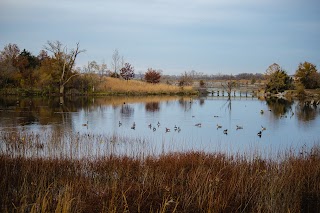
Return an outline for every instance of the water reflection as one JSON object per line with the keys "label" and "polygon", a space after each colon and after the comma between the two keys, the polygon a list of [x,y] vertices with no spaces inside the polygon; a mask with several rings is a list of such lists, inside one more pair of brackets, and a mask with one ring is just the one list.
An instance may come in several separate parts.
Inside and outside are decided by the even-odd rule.
{"label": "water reflection", "polygon": [[294,102],[292,101],[290,101],[283,99],[274,98],[270,98],[266,100],[267,106],[268,104],[269,109],[273,114],[275,117],[280,118],[286,115],[288,114],[286,113],[292,112],[292,106]]}
{"label": "water reflection", "polygon": [[[259,100],[255,98],[235,98],[229,99],[221,97],[203,97],[199,98],[164,96],[158,97],[153,96],[149,97],[103,97],[99,98],[87,97],[74,97],[70,99],[66,98],[61,106],[59,98],[30,98],[20,99],[9,97],[0,97],[0,133],[11,132],[50,132],[43,138],[47,139],[54,135],[56,141],[48,140],[56,146],[61,146],[59,138],[66,143],[71,140],[69,137],[78,138],[77,134],[83,135],[91,140],[94,134],[108,137],[107,143],[112,143],[112,146],[107,146],[105,141],[95,138],[96,141],[94,147],[86,147],[87,141],[83,142],[81,149],[90,150],[94,152],[99,152],[107,147],[119,150],[124,149],[128,151],[120,137],[134,141],[143,140],[144,147],[147,141],[151,142],[153,152],[161,152],[165,150],[205,150],[228,149],[241,150],[248,146],[257,146],[263,150],[267,147],[282,147],[294,144],[319,142],[320,136],[318,126],[320,125],[319,108],[306,106],[295,101],[280,99]],[[260,139],[257,134],[261,129],[261,125],[268,127]],[[69,150],[73,150],[73,144],[63,144]],[[42,141],[33,146],[40,148],[46,142]],[[175,126],[181,127],[181,132],[174,131]],[[135,121],[136,126],[135,131],[131,130],[132,125]],[[228,129],[228,135],[222,133],[224,129]],[[236,125],[242,125],[242,129],[238,130]],[[198,123],[202,123],[201,127],[194,127]],[[222,125],[221,129],[217,129],[217,124]],[[165,128],[169,128],[173,131],[167,132]],[[150,123],[156,130],[149,127]],[[133,148],[136,144],[130,144]],[[265,112],[261,115],[260,110]],[[121,127],[119,121],[123,122]],[[161,125],[157,126],[158,121]]]}
{"label": "water reflection", "polygon": [[296,105],[296,110],[298,118],[300,121],[307,122],[313,120],[315,120],[320,111],[319,110],[316,106],[305,105],[304,102],[305,101],[300,101],[299,104]]}
{"label": "water reflection", "polygon": [[193,103],[193,99],[191,98],[187,98],[181,97],[178,102],[179,102],[180,107],[185,111],[189,111],[191,108]]}
{"label": "water reflection", "polygon": [[120,114],[121,112],[121,117],[131,117],[134,113],[134,108],[127,104],[123,104],[121,107]]}
{"label": "water reflection", "polygon": [[147,112],[155,112],[160,110],[159,102],[148,102],[145,104],[145,108]]}

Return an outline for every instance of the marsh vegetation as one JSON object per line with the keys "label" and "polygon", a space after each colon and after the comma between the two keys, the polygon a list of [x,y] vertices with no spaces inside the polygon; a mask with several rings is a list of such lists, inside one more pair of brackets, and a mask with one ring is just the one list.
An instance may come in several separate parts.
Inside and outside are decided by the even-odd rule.
{"label": "marsh vegetation", "polygon": [[[6,135],[10,138],[10,143],[16,147],[16,151],[22,150],[23,155],[15,156],[11,153],[2,149],[0,157],[1,178],[0,187],[1,212],[315,212],[320,206],[320,150],[317,145],[308,152],[302,148],[299,154],[294,154],[289,150],[276,159],[262,159],[257,155],[249,159],[241,154],[235,155],[191,151],[182,153],[170,153],[157,156],[147,155],[137,152],[135,158],[124,155],[109,154],[99,157],[94,157],[90,154],[80,159],[67,158],[60,156],[49,158],[29,155],[31,148],[21,144],[33,143],[29,141],[23,141],[19,138],[12,135]],[[35,145],[33,149],[40,151],[44,147]],[[78,141],[71,141],[75,146]]]}
{"label": "marsh vegetation", "polygon": [[[314,212],[320,208],[320,153],[319,140],[316,127],[319,120],[319,113],[317,108],[303,106],[296,103],[280,99],[271,99],[266,102],[252,99],[232,99],[232,108],[226,107],[226,99],[222,98],[193,99],[188,97],[158,96],[112,97],[78,99],[67,101],[62,106],[50,99],[20,99],[17,104],[16,98],[2,99],[1,103],[0,160],[0,188],[1,212],[241,212]],[[281,134],[288,131],[295,138],[292,128],[296,134],[310,134],[311,138],[299,139],[294,143],[286,136],[281,138]],[[257,137],[255,129],[257,122],[259,130],[262,121],[268,125],[261,138]],[[221,129],[216,129],[217,122],[224,126],[230,126],[228,135],[224,135]],[[161,124],[155,132],[149,129],[148,124],[156,125],[159,120]],[[274,148],[271,153],[264,154],[262,150],[270,146]],[[176,124],[182,128],[181,132],[176,132],[172,127]],[[233,151],[223,150],[223,144],[233,148]],[[235,125],[247,121],[238,131]],[[197,140],[187,141],[189,134],[193,135]],[[249,150],[235,149],[249,144]],[[136,130],[130,129],[132,122],[136,122]],[[168,125],[172,128],[171,132],[164,132]],[[194,126],[201,120],[202,127]],[[264,114],[260,114],[260,108],[264,110]],[[210,150],[210,144],[216,148]],[[215,146],[220,139],[221,144]],[[118,125],[119,119],[123,125]]]}

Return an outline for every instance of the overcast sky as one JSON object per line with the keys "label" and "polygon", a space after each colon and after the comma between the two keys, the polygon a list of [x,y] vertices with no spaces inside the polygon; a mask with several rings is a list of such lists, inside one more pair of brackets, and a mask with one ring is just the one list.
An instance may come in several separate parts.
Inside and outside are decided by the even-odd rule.
{"label": "overcast sky", "polygon": [[285,69],[290,75],[294,73],[300,62],[308,61],[315,64],[320,69],[320,1],[316,0],[89,0],[0,0],[0,49],[11,42],[17,44],[21,50],[26,49],[36,56],[48,40],[52,41],[59,40],[69,48],[74,47],[77,41],[86,52],[79,55],[76,66],[82,66],[93,59],[99,63],[105,62],[110,69],[112,55],[115,49],[130,63],[135,67],[136,72],[145,71],[150,67],[163,70],[165,74],[180,74],[184,71],[194,70],[208,74],[236,74],[244,72],[253,73],[263,73],[271,63],[277,63]]}

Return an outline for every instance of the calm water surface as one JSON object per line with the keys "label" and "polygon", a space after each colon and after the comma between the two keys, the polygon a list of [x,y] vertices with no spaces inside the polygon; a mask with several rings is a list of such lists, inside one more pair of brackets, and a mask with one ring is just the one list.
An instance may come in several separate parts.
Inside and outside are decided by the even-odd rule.
{"label": "calm water surface", "polygon": [[[319,107],[306,107],[297,102],[280,99],[262,100],[255,98],[231,98],[231,101],[223,97],[182,98],[178,97],[105,97],[85,99],[81,98],[73,100],[66,100],[63,105],[59,105],[59,100],[51,99],[28,99],[0,98],[0,112],[1,152],[7,152],[7,139],[4,135],[9,132],[17,132],[27,134],[37,134],[45,147],[37,150],[36,154],[49,155],[53,154],[50,150],[54,149],[59,145],[49,144],[48,138],[54,138],[66,142],[55,154],[62,152],[79,157],[101,155],[114,152],[134,155],[138,153],[156,154],[175,151],[195,151],[237,153],[250,155],[259,153],[264,156],[271,157],[288,150],[296,152],[302,148],[307,150],[315,144],[320,144],[320,112]],[[70,135],[89,138],[81,144],[70,144]],[[266,128],[260,137],[256,134],[262,130],[262,126]],[[175,126],[180,127],[181,131],[175,130]],[[237,125],[244,129],[236,129]],[[217,124],[223,127],[217,129]],[[131,128],[135,122],[135,129]],[[171,132],[165,131],[167,127]],[[223,134],[226,129],[228,134]],[[201,126],[194,126],[201,123]]]}

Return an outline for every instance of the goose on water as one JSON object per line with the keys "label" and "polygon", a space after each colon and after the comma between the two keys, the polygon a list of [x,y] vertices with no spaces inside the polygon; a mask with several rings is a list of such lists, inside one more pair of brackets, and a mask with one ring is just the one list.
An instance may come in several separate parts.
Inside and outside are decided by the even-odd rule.
{"label": "goose on water", "polygon": [[260,131],[256,134],[260,137],[262,136],[262,131]]}
{"label": "goose on water", "polygon": [[243,129],[243,127],[238,125],[236,125],[236,130],[241,129]]}

